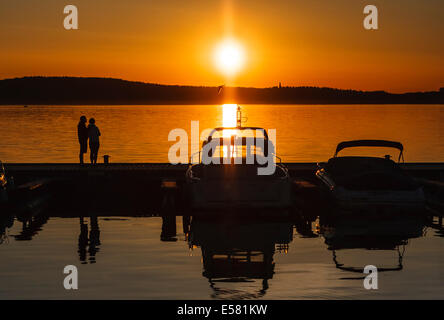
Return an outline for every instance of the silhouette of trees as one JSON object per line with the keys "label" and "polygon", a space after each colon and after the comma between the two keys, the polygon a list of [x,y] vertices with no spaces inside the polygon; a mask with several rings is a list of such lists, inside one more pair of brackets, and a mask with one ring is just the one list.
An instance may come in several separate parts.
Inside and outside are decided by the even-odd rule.
{"label": "silhouette of trees", "polygon": [[209,87],[165,85],[128,81],[110,78],[53,77],[25,77],[0,80],[0,104],[51,104],[55,105],[60,104],[113,104],[117,105],[122,104],[220,104],[235,99],[236,103],[257,104],[440,104],[444,103],[444,90],[425,92],[416,92],[400,94],[394,94],[383,91],[367,91],[345,90],[322,87],[275,87],[267,88],[225,87],[219,95],[217,87]]}

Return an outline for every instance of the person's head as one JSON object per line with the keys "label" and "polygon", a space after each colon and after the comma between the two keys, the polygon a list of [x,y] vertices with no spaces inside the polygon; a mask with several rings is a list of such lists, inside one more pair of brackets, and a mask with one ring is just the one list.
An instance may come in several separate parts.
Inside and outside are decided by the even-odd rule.
{"label": "person's head", "polygon": [[87,120],[86,116],[82,115],[80,118],[80,122],[82,123],[86,123],[87,121]]}
{"label": "person's head", "polygon": [[94,125],[95,123],[95,119],[94,118],[90,118],[89,120],[89,124],[90,124]]}

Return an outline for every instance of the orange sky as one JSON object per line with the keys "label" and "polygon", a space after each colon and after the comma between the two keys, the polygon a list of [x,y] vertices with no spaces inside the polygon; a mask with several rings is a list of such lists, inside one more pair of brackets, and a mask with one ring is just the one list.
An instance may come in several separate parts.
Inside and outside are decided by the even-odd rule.
{"label": "orange sky", "polygon": [[[285,0],[264,0],[164,0],[160,1],[136,0],[117,1],[113,0],[76,0],[65,3],[53,0],[28,0],[24,1],[1,1],[0,6],[0,78],[34,75],[101,76],[168,84],[205,85],[233,85],[263,87],[277,85],[279,81],[284,85],[299,86],[323,86],[369,90],[384,90],[395,92],[434,90],[444,86],[444,65],[443,60],[444,2],[440,0],[417,1],[413,0],[368,1],[354,0],[319,1]],[[234,37],[245,47],[246,63],[236,77],[229,80],[213,65],[213,48],[227,35]],[[79,30],[67,31],[63,28],[63,6],[72,3],[79,8]],[[379,10],[379,31],[368,31],[363,28],[363,8],[368,4],[375,4]]]}

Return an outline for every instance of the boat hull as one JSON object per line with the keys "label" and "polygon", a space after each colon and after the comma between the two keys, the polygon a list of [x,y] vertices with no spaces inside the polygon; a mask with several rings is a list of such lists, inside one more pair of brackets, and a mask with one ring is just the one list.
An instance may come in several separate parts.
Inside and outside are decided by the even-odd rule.
{"label": "boat hull", "polygon": [[388,190],[381,193],[381,191],[361,191],[357,192],[344,189],[338,192],[333,190],[332,197],[338,207],[342,209],[356,210],[373,211],[371,210],[394,212],[416,211],[425,209],[425,197],[421,188],[413,191],[406,191]]}
{"label": "boat hull", "polygon": [[393,213],[400,212],[419,212],[425,209],[426,200],[422,186],[412,190],[351,190],[335,184],[333,180],[328,175],[323,172],[318,171],[316,175],[320,180],[329,197],[339,209],[366,212],[373,211]]}
{"label": "boat hull", "polygon": [[261,181],[257,181],[257,179],[238,181],[240,180],[229,181],[225,180],[221,181],[205,181],[191,182],[187,184],[192,209],[216,209],[231,208],[246,209],[251,208],[258,209],[287,208],[292,206],[291,187],[290,179],[280,179]]}

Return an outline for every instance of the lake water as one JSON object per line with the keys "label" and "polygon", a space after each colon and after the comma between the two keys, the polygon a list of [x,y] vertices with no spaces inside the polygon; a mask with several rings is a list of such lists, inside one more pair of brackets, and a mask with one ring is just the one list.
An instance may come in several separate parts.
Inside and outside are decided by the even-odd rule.
{"label": "lake water", "polygon": [[[62,206],[47,211],[32,207],[29,212],[17,214],[3,210],[0,215],[0,299],[332,299],[444,299],[444,279],[443,222],[436,217],[407,217],[373,221],[343,219],[330,221],[328,207],[320,213],[293,211],[290,217],[267,219],[231,219],[209,220],[198,218],[143,216],[127,207],[128,212],[95,212],[94,208],[85,208],[87,217],[81,218],[74,209]],[[190,133],[190,121],[200,120],[200,130],[232,123],[232,109],[219,106],[83,106],[0,106],[0,113],[0,159],[6,162],[76,162],[78,157],[77,122],[81,114],[95,118],[102,133],[100,154],[111,154],[111,162],[167,162],[168,149],[174,143],[167,140],[170,129],[181,128]],[[353,139],[385,139],[401,141],[404,145],[406,162],[444,162],[444,106],[356,106],[276,106],[248,105],[243,107],[243,115],[248,118],[246,124],[277,130],[277,153],[287,162],[321,161],[331,157],[338,142]],[[63,286],[63,268],[68,265],[77,266],[79,274],[79,290],[65,290]],[[378,266],[378,290],[364,289],[362,268],[367,265]],[[149,211],[151,215],[159,215],[155,210]]]}
{"label": "lake water", "polygon": [[[40,217],[29,220],[17,219],[6,228],[3,222],[0,250],[0,299],[216,299],[413,299],[444,299],[443,274],[444,263],[442,225],[438,227],[437,220],[427,222],[417,219],[387,222],[372,229],[372,223],[360,221],[359,226],[347,220],[333,229],[324,227],[318,220],[310,222],[296,219],[262,223],[257,221],[231,223],[227,221],[198,221],[191,219],[191,225],[181,217],[174,217],[165,222],[159,217],[103,217],[77,218]],[[343,268],[363,268],[367,263],[379,267],[377,291],[364,289],[362,271],[357,273]],[[79,289],[67,291],[63,286],[63,268],[67,265],[74,265],[78,267]],[[251,252],[250,263],[246,263],[247,251]],[[336,267],[335,260],[341,268]]]}
{"label": "lake water", "polygon": [[[78,162],[78,148],[76,127],[79,118],[82,114],[96,119],[102,134],[99,155],[109,154],[112,162],[168,162],[168,149],[175,143],[167,140],[171,129],[182,128],[191,136],[191,120],[199,121],[200,130],[227,124],[222,106],[183,106],[30,106],[26,108],[22,106],[0,106],[0,118],[2,122],[0,129],[0,160],[7,162]],[[444,161],[444,105],[334,105],[330,106],[278,105],[247,105],[242,108],[245,121],[244,125],[263,127],[267,129],[276,129],[277,154],[286,162],[314,162],[323,161],[331,157],[338,142],[346,140],[361,139],[385,139],[403,142],[405,149],[405,158],[407,162],[437,162]],[[235,119],[227,121],[234,124]]]}

